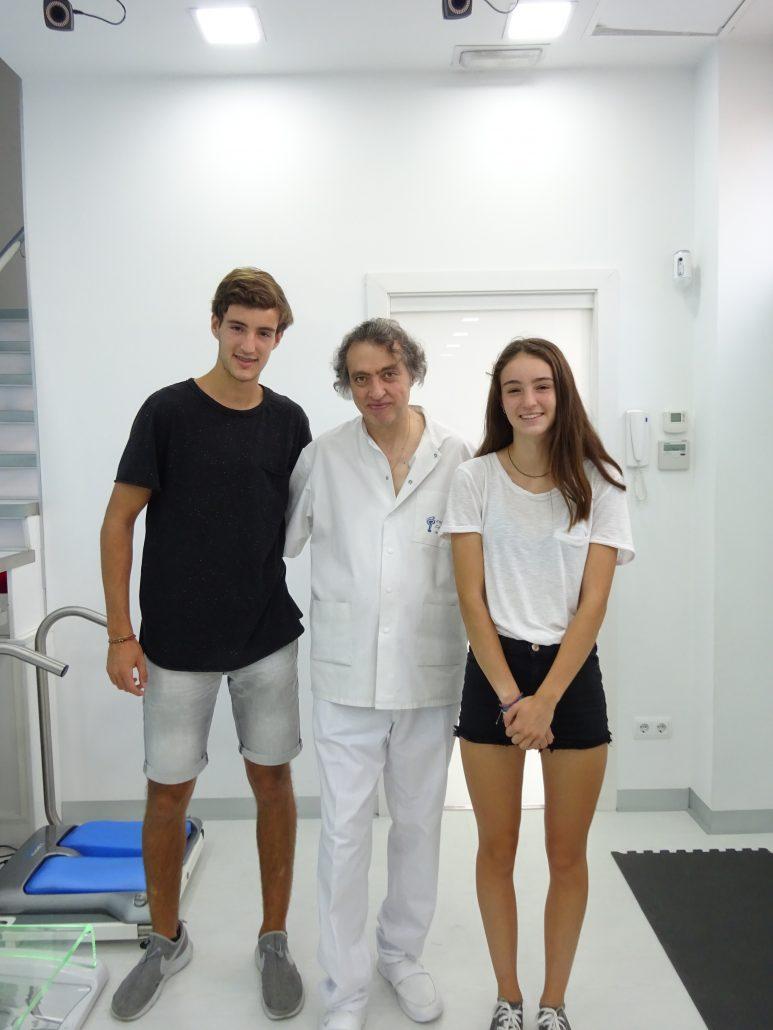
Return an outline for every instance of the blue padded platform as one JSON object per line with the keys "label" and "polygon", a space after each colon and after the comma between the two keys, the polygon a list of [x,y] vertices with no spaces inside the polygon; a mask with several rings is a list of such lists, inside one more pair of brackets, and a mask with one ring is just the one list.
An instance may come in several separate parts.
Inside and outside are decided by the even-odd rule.
{"label": "blue padded platform", "polygon": [[146,888],[145,874],[141,857],[116,858],[52,856],[43,861],[24,886],[24,893],[33,895],[129,892],[144,892]]}
{"label": "blue padded platform", "polygon": [[[139,857],[142,853],[142,822],[108,821],[93,821],[77,826],[59,841],[60,846],[67,847],[77,851],[82,855],[96,857]],[[186,825],[186,833],[189,838],[194,827],[189,820]]]}
{"label": "blue padded platform", "polygon": [[[24,885],[24,893],[31,895],[129,892],[133,893],[146,892],[146,883],[142,860],[141,836],[142,822],[94,821],[74,828],[59,841],[59,845],[79,851],[78,856],[52,855],[45,858]],[[188,839],[194,830],[193,823],[187,821],[186,830]]]}

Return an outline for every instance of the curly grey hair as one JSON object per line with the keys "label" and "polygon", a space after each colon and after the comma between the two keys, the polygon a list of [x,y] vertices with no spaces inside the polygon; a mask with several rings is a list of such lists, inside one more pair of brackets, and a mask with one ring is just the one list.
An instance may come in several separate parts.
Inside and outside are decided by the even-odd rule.
{"label": "curly grey hair", "polygon": [[417,383],[421,385],[424,381],[427,370],[427,362],[423,348],[395,320],[384,318],[374,318],[362,322],[344,337],[334,356],[332,364],[335,375],[334,389],[343,396],[351,397],[351,387],[347,365],[348,350],[355,344],[365,342],[371,343],[385,347],[391,353],[395,353],[395,346],[399,345],[400,355],[410,375],[412,384]]}

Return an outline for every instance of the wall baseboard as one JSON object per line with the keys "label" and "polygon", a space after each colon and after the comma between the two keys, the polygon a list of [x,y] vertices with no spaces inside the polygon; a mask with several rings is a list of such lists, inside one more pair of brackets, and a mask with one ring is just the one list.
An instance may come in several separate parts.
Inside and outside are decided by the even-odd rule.
{"label": "wall baseboard", "polygon": [[[687,811],[707,834],[773,833],[773,809],[714,811],[690,788],[669,788],[665,789],[622,790],[617,792],[617,811],[626,812],[671,811]],[[63,820],[69,824],[99,819],[138,820],[143,816],[144,800],[124,801],[97,801],[63,802]],[[255,801],[249,797],[211,798],[194,798],[188,812],[206,821],[249,819],[255,818]],[[316,796],[297,796],[296,801],[299,818],[320,818],[320,798]]]}
{"label": "wall baseboard", "polygon": [[[125,800],[123,801],[87,801],[63,802],[62,807],[62,815],[65,823],[79,823],[92,820],[142,820],[145,804],[144,800]],[[208,798],[199,798],[193,797],[189,809],[189,814],[200,818],[205,821],[222,820],[254,819],[256,812],[254,799],[250,797]],[[320,818],[320,800],[318,796],[297,796],[296,803],[299,818]]]}
{"label": "wall baseboard", "polygon": [[658,811],[672,811],[687,810],[689,801],[689,788],[665,788],[663,789],[646,789],[618,790],[617,795],[617,811],[635,812]]}
{"label": "wall baseboard", "polygon": [[739,810],[713,810],[690,788],[688,810],[691,816],[706,833],[714,835],[721,834],[756,833],[773,833],[773,809]]}

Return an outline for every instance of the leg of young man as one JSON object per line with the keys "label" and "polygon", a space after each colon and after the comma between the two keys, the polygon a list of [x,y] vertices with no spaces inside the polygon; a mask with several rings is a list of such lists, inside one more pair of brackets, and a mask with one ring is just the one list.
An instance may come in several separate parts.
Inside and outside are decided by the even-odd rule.
{"label": "leg of young man", "polygon": [[545,792],[545,823],[546,845],[550,874],[550,883],[545,910],[545,982],[540,1004],[556,1008],[562,1006],[586,908],[588,891],[588,874],[586,854],[587,838],[604,777],[608,748],[606,744],[591,749],[546,751],[541,754]]}
{"label": "leg of young man", "polygon": [[289,950],[286,927],[292,884],[296,834],[296,808],[289,763],[301,750],[298,698],[297,645],[295,641],[252,664],[228,673],[228,684],[234,717],[248,779],[257,803],[257,844],[262,888],[262,919],[255,956],[261,976],[261,1002],[265,1013],[272,1020],[288,1018],[299,1012],[304,1003],[303,983]]}
{"label": "leg of young man", "polygon": [[207,764],[206,745],[221,674],[188,672],[162,669],[147,660],[148,679],[143,702],[145,749],[145,771],[148,778],[148,795],[143,830],[143,856],[153,932],[145,944],[143,957],[119,986],[113,998],[111,1012],[117,1019],[129,1021],[139,1018],[157,1001],[168,978],[184,968],[192,957],[192,946],[186,928],[178,921],[180,886],[186,836],[185,829],[187,807],[197,778]]}
{"label": "leg of young man", "polygon": [[500,998],[512,1003],[523,1002],[517,974],[517,911],[513,875],[521,815],[521,803],[525,752],[518,747],[476,743],[460,740],[461,752],[465,776],[477,824],[479,840],[476,865],[476,882],[479,905]]}
{"label": "leg of young man", "polygon": [[453,726],[458,712],[455,705],[394,712],[388,743],[384,773],[385,794],[392,821],[388,838],[388,891],[380,910],[377,925],[378,969],[395,989],[400,1007],[416,1022],[427,1022],[441,1015],[443,1004],[431,976],[419,962],[436,906],[441,825],[447,782],[448,765],[453,744]]}
{"label": "leg of young man", "polygon": [[285,931],[292,885],[297,816],[289,763],[276,766],[262,766],[245,759],[245,765],[249,782],[257,803],[257,842],[262,892],[263,914],[259,935],[275,931]]}
{"label": "leg of young man", "polygon": [[194,779],[178,784],[163,784],[148,780],[147,802],[142,834],[143,857],[146,876],[148,900],[154,932],[170,939],[177,935],[179,920],[179,904],[183,859],[186,840],[186,819],[187,809],[196,781]]}

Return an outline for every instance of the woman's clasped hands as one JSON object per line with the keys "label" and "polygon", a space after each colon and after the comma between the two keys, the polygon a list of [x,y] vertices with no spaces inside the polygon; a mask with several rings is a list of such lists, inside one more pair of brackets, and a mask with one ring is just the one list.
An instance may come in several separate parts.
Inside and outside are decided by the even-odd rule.
{"label": "woman's clasped hands", "polygon": [[538,694],[522,697],[503,714],[506,732],[512,743],[524,750],[534,749],[543,750],[552,744],[554,738],[550,727],[556,706]]}

